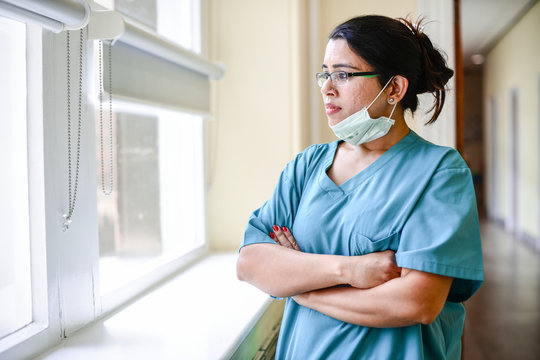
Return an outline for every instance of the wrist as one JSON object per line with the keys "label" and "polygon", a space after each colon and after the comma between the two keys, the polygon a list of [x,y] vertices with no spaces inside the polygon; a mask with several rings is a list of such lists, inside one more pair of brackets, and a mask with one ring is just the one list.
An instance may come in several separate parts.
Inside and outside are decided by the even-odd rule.
{"label": "wrist", "polygon": [[351,271],[351,261],[350,257],[346,256],[337,256],[337,281],[339,284],[343,284],[350,285]]}

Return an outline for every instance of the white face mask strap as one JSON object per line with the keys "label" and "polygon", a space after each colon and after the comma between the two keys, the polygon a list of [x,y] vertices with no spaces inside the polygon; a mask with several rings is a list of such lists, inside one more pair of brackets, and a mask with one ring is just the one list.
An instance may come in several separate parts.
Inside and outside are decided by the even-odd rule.
{"label": "white face mask strap", "polygon": [[392,110],[389,116],[390,121],[392,117],[392,116],[397,105],[397,101],[394,105]]}
{"label": "white face mask strap", "polygon": [[[393,80],[394,76],[392,76],[385,85],[374,99],[367,107],[368,110],[369,108],[378,98],[386,88],[391,81]],[[395,106],[394,107],[395,109]]]}

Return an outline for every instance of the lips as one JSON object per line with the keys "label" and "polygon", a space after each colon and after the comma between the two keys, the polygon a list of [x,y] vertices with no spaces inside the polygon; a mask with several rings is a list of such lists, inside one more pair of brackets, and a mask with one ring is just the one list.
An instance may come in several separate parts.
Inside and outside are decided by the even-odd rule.
{"label": "lips", "polygon": [[341,108],[331,103],[326,103],[325,106],[326,113],[327,115],[331,115],[336,113],[340,111],[341,109]]}

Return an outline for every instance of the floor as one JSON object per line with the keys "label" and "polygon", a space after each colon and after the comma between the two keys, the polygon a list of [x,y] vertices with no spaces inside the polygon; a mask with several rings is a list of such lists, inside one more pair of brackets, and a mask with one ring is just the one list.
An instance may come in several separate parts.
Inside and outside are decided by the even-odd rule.
{"label": "floor", "polygon": [[534,251],[531,246],[517,239],[505,232],[501,226],[493,223],[483,222],[482,227],[482,232],[485,278],[485,282],[473,298],[466,302],[467,316],[465,326],[464,351],[464,360],[540,360],[540,253]]}

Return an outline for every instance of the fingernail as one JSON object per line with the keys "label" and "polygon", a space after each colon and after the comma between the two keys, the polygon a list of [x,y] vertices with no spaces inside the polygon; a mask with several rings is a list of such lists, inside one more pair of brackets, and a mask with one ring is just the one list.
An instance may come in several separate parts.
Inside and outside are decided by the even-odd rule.
{"label": "fingernail", "polygon": [[282,230],[285,232],[287,232],[287,228],[284,226],[283,225]]}
{"label": "fingernail", "polygon": [[270,232],[269,234],[272,239],[276,238],[275,237],[274,233]]}
{"label": "fingernail", "polygon": [[276,225],[273,225],[273,229],[274,231],[278,231],[279,229],[280,228]]}

